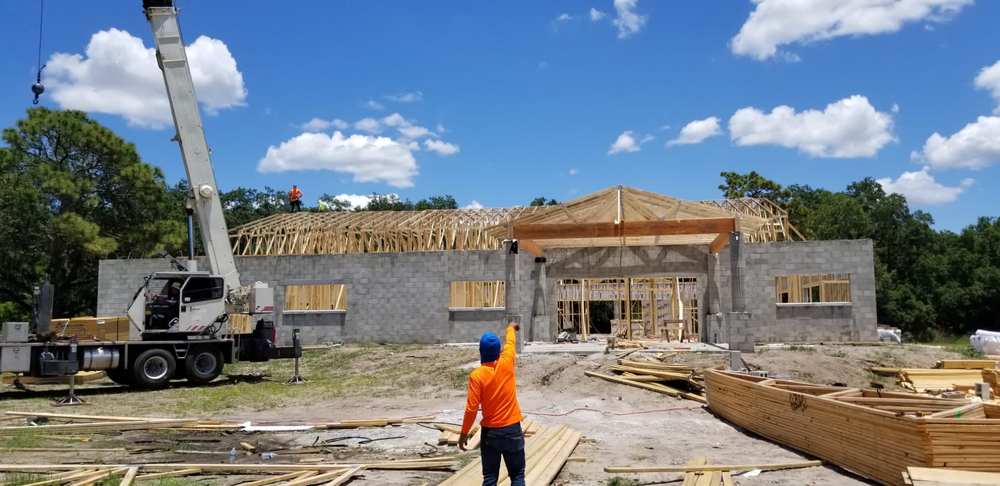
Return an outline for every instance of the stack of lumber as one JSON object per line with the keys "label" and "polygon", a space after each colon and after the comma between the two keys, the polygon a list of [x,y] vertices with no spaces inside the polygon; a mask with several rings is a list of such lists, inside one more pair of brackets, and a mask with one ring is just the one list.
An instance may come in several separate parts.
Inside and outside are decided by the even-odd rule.
{"label": "stack of lumber", "polygon": [[1000,472],[1000,405],[957,399],[950,399],[827,386],[749,376],[736,373],[710,370],[705,375],[709,409],[721,417],[762,436],[862,475],[885,485],[903,486],[902,473],[909,467],[942,467],[966,470]]}
{"label": "stack of lumber", "polygon": [[905,485],[920,486],[991,486],[1000,484],[1000,474],[957,470],[932,468],[910,467],[903,475]]}
{"label": "stack of lumber", "polygon": [[[532,437],[526,439],[525,450],[526,460],[525,481],[528,486],[539,486],[548,485],[552,482],[569,458],[582,438],[581,432],[560,425],[553,427],[541,426]],[[483,484],[482,465],[482,460],[477,458],[450,478],[440,484],[440,486],[478,486]],[[510,479],[507,474],[506,468],[502,467],[499,479],[498,486],[510,486]]]}
{"label": "stack of lumber", "polygon": [[773,470],[811,467],[823,465],[821,461],[811,461],[776,464],[749,464],[727,465],[708,465],[706,457],[699,457],[688,462],[686,466],[655,466],[633,467],[605,467],[604,472],[609,473],[644,473],[685,472],[683,486],[732,486],[731,472],[745,470]]}
{"label": "stack of lumber", "polygon": [[957,367],[944,367],[948,361],[939,361],[942,367],[936,369],[871,367],[871,371],[876,374],[896,377],[899,385],[918,393],[939,392],[954,390],[966,391],[972,389],[976,383],[981,381],[981,368],[957,368],[958,364],[952,365]]}
{"label": "stack of lumber", "polygon": [[[241,424],[193,419],[174,419],[84,415],[31,412],[6,411],[5,415],[16,417],[33,417],[72,422],[65,424],[58,424],[27,427],[28,426],[0,427],[0,435],[9,435],[27,429],[38,432],[91,432],[172,428],[183,430],[244,430],[248,428],[247,424]],[[286,426],[272,425],[254,428],[253,431],[280,431],[284,427],[293,427],[298,430],[350,429],[368,427],[380,427],[403,424],[429,423],[434,420],[434,416],[394,419],[372,419],[348,420],[336,422],[294,423]]]}
{"label": "stack of lumber", "polygon": [[989,383],[991,388],[992,394],[994,398],[1000,395],[1000,371],[992,369],[984,369],[981,371],[982,377],[982,382]]}
{"label": "stack of lumber", "polygon": [[[697,370],[686,365],[666,364],[657,362],[621,359],[610,369],[618,374],[611,375],[585,371],[586,376],[599,378],[615,383],[628,385],[672,396],[696,401],[700,403],[705,403],[703,376],[703,370]],[[720,365],[717,369],[724,369],[725,365]]]}
{"label": "stack of lumber", "polygon": [[[457,446],[458,444],[461,432],[460,427],[444,424],[434,424],[435,427],[442,431],[438,441],[439,445]],[[524,419],[521,423],[522,430],[526,438],[534,435],[541,426],[541,421]],[[471,436],[467,445],[467,450],[473,450],[479,447],[481,439],[481,432],[478,425],[473,427],[470,431],[473,435]]]}
{"label": "stack of lumber", "polygon": [[1000,368],[1000,361],[989,359],[983,360],[940,360],[935,363],[933,367],[935,369],[958,369],[971,370],[994,369]]}
{"label": "stack of lumber", "polygon": [[320,483],[326,485],[338,486],[346,483],[354,476],[367,469],[414,470],[431,470],[453,468],[457,463],[447,458],[409,460],[364,464],[188,464],[93,465],[18,465],[0,464],[0,472],[39,473],[38,481],[31,486],[71,484],[90,485],[112,476],[125,476],[120,485],[127,486],[149,480],[186,476],[209,475],[273,475],[264,479],[241,483],[242,486],[260,486],[279,482],[284,486],[302,486]]}
{"label": "stack of lumber", "polygon": [[[70,376],[37,377],[25,376],[18,377],[12,376],[6,376],[1,380],[4,385],[14,384],[15,380],[24,385],[64,384],[69,383]],[[86,383],[102,379],[105,375],[105,371],[84,371],[76,374],[75,379],[76,384]]]}

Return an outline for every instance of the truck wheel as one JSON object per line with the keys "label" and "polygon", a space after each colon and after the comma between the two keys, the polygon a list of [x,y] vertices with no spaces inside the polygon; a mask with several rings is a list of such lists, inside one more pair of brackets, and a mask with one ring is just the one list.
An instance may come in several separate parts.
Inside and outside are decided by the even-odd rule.
{"label": "truck wheel", "polygon": [[136,384],[148,389],[159,389],[167,386],[176,369],[176,361],[173,355],[169,352],[163,349],[157,349],[153,348],[142,352],[135,361],[132,371],[132,376]]}
{"label": "truck wheel", "polygon": [[128,370],[115,369],[113,370],[106,370],[105,372],[107,377],[117,384],[121,385],[128,386],[134,385],[134,381],[130,371]]}
{"label": "truck wheel", "polygon": [[188,382],[199,384],[203,384],[211,382],[221,374],[224,365],[221,352],[217,349],[211,346],[195,346],[189,351],[185,360],[185,368]]}

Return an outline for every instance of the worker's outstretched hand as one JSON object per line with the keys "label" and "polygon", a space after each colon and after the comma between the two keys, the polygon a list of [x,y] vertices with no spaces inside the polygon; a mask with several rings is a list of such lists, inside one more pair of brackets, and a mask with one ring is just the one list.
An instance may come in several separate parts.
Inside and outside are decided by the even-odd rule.
{"label": "worker's outstretched hand", "polygon": [[511,321],[510,326],[516,331],[520,331],[520,326],[518,323],[512,322]]}
{"label": "worker's outstretched hand", "polygon": [[460,436],[458,444],[458,445],[461,451],[467,451],[467,441],[469,440],[469,436],[464,434]]}

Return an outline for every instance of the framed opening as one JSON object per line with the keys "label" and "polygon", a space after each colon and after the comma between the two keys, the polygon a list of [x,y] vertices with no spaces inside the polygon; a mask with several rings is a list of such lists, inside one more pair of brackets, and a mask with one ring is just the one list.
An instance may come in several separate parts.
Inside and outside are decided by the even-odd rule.
{"label": "framed opening", "polygon": [[321,284],[319,285],[286,285],[285,290],[285,311],[346,311],[346,284]]}
{"label": "framed opening", "polygon": [[454,309],[505,308],[505,281],[455,281],[449,283],[449,308]]}
{"label": "framed opening", "polygon": [[850,284],[850,274],[809,274],[807,275],[780,275],[775,277],[776,304],[847,304],[851,303]]}
{"label": "framed opening", "polygon": [[693,277],[658,277],[654,278],[588,279],[567,279],[558,281],[558,319],[560,331],[573,331],[585,339],[591,334],[610,334],[630,339],[637,338],[652,338],[672,340],[697,340],[699,331],[697,289],[697,279]]}

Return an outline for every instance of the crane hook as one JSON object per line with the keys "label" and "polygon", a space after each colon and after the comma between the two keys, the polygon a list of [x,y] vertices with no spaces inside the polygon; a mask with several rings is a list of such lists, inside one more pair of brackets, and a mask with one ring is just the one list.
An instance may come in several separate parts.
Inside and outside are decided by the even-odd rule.
{"label": "crane hook", "polygon": [[47,66],[43,65],[39,70],[37,76],[36,83],[32,85],[31,89],[35,96],[35,97],[32,103],[37,105],[39,101],[39,96],[43,93],[45,89],[41,81],[41,71]]}

